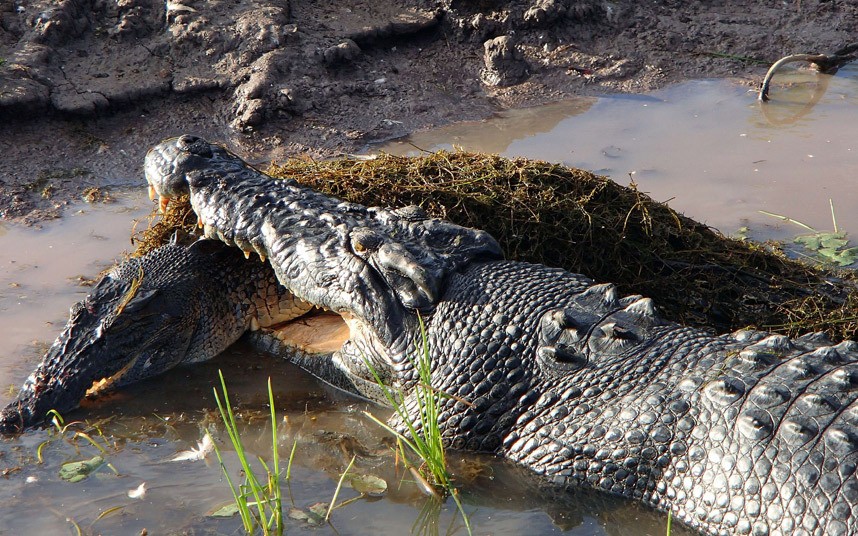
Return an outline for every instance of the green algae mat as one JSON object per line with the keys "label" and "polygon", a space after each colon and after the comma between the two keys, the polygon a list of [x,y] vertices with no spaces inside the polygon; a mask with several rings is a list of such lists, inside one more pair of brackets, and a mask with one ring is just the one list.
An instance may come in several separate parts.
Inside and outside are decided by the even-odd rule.
{"label": "green algae mat", "polygon": [[[383,154],[371,160],[339,160],[319,162],[294,159],[266,170],[274,177],[291,177],[308,186],[340,198],[366,205],[387,206],[420,205],[432,215],[488,231],[498,239],[509,258],[560,267],[587,275],[599,282],[614,282],[624,294],[642,294],[654,298],[662,315],[680,323],[722,331],[751,327],[793,335],[811,331],[825,331],[835,339],[854,338],[858,324],[858,287],[852,271],[835,272],[789,259],[776,247],[732,239],[651,199],[632,184],[629,188],[587,171],[537,161],[463,152],[439,152],[417,157],[399,157]],[[136,236],[140,255],[169,239],[178,230],[181,237],[196,232],[194,217],[186,200],[172,203],[163,218]]]}

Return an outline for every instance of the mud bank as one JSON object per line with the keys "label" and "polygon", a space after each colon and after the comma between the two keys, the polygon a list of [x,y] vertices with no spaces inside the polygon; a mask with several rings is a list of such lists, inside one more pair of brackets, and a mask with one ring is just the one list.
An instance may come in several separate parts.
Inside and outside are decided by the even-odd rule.
{"label": "mud bank", "polygon": [[482,118],[502,108],[529,106],[574,95],[645,91],[676,81],[698,77],[738,77],[757,84],[769,63],[789,52],[830,52],[850,42],[858,14],[858,5],[845,1],[801,1],[766,6],[753,1],[695,2],[613,0],[444,1],[346,0],[332,4],[324,2],[157,0],[0,0],[0,218],[31,223],[60,214],[63,206],[87,188],[138,183],[144,150],[163,137],[191,131],[220,140],[262,161],[303,153],[319,158],[358,150],[365,145],[452,121]]}

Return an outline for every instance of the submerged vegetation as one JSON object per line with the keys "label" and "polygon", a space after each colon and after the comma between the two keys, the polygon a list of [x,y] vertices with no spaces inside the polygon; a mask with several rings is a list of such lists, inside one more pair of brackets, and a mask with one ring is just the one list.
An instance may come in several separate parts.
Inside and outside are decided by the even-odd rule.
{"label": "submerged vegetation", "polygon": [[[219,372],[221,391],[214,390],[215,400],[229,441],[239,462],[243,479],[241,484],[236,485],[231,476],[222,452],[210,435],[207,435],[233,497],[233,503],[218,509],[209,515],[213,517],[230,517],[236,514],[240,516],[244,530],[248,534],[279,535],[284,533],[286,526],[285,508],[281,482],[290,485],[292,468],[298,447],[297,439],[293,444],[286,468],[281,470],[279,454],[280,437],[271,378],[268,379],[268,413],[271,429],[271,464],[267,463],[261,456],[256,457],[262,472],[257,473],[252,465],[233,410],[223,374]],[[332,513],[336,510],[362,499],[383,496],[387,490],[387,482],[380,477],[352,470],[358,455],[354,453],[340,476],[330,501],[316,502],[304,508],[297,508],[290,486],[287,518],[310,526],[332,525]],[[346,485],[359,494],[338,503],[341,492]]]}
{"label": "submerged vegetation", "polygon": [[795,244],[802,245],[809,254],[805,254],[808,259],[827,265],[842,267],[853,265],[858,259],[858,247],[850,247],[847,232],[838,227],[833,202],[829,199],[832,221],[833,231],[824,231],[818,230],[802,222],[786,216],[765,211],[758,211],[763,214],[797,226],[808,232],[797,236],[793,239]]}
{"label": "submerged vegetation", "polygon": [[[831,272],[790,259],[777,248],[728,238],[706,226],[685,217],[639,191],[633,182],[628,188],[590,172],[544,162],[464,152],[439,152],[413,158],[382,154],[370,160],[340,160],[321,162],[292,159],[267,171],[277,177],[293,177],[304,184],[342,198],[367,205],[400,206],[417,203],[434,216],[446,218],[460,224],[485,229],[498,239],[509,258],[560,267],[590,276],[597,281],[616,283],[622,292],[653,296],[663,315],[681,323],[723,331],[749,326],[792,335],[808,331],[825,331],[835,338],[852,338],[858,328],[858,293],[852,272]],[[185,201],[173,203],[164,218],[140,236],[139,254],[169,240],[177,229],[194,233],[196,218]]]}

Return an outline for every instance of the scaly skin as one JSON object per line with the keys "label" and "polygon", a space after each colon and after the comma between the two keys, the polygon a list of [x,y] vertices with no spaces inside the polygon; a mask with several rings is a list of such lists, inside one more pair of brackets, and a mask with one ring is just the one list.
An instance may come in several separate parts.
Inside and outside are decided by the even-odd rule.
{"label": "scaly skin", "polygon": [[[210,233],[248,244],[270,259],[281,282],[300,297],[361,319],[351,336],[391,381],[408,391],[417,379],[404,354],[419,345],[415,321],[417,305],[425,320],[433,368],[433,387],[470,401],[470,406],[454,399],[442,400],[441,427],[444,436],[453,447],[500,453],[533,469],[560,486],[590,486],[643,501],[708,534],[849,534],[858,531],[858,346],[850,342],[833,346],[818,334],[796,339],[756,332],[739,332],[718,337],[659,319],[649,298],[618,298],[612,285],[596,285],[582,276],[531,264],[486,260],[468,246],[488,243],[482,236],[456,232],[465,257],[444,263],[430,249],[424,258],[415,257],[418,251],[432,245],[412,229],[437,223],[414,216],[407,228],[372,219],[375,242],[363,245],[359,232],[376,209],[343,205],[313,192],[312,232],[303,224],[306,208],[291,201],[295,191],[273,188],[267,178],[195,137],[166,140],[149,154],[146,176],[160,195],[189,192],[193,207]],[[426,293],[420,303],[391,294],[375,303],[382,313],[369,315],[361,302],[378,290],[353,284],[376,277],[395,289],[420,269],[396,270],[397,258],[380,271],[372,256],[388,244],[412,253],[411,261],[430,266],[441,292]],[[336,364],[351,376],[368,380],[362,357],[347,344],[333,356]],[[395,319],[395,325],[379,329],[375,318]],[[316,274],[341,274],[336,280]],[[390,271],[404,277],[390,281]]]}
{"label": "scaly skin", "polygon": [[635,499],[664,511],[705,534],[858,534],[858,344],[850,342],[833,345],[818,334],[794,339],[754,331],[716,336],[659,319],[649,298],[619,297],[612,285],[595,285],[586,277],[543,266],[499,260],[496,245],[487,235],[423,216],[418,210],[395,211],[348,205],[288,182],[274,182],[229,153],[196,137],[185,136],[160,143],[147,155],[146,178],[163,198],[187,191],[206,232],[270,259],[280,282],[301,299],[341,314],[350,326],[349,340],[330,355],[302,356],[295,360],[326,379],[360,395],[378,398],[364,360],[370,360],[386,381],[404,390],[409,411],[416,412],[412,391],[417,376],[407,357],[421,345],[418,316],[424,321],[432,365],[432,387],[456,396],[441,399],[440,427],[449,446],[497,453],[523,464],[560,487],[587,486]]}
{"label": "scaly skin", "polygon": [[216,356],[237,340],[252,324],[265,326],[302,315],[312,307],[293,298],[276,280],[270,267],[261,263],[247,263],[239,252],[216,241],[205,240],[188,247],[173,245],[164,246],[144,257],[128,259],[103,277],[85,299],[71,307],[69,321],[36,369],[25,382],[16,399],[0,412],[0,433],[13,433],[43,422],[49,409],[65,413],[77,407],[87,391],[97,382],[108,380],[104,387],[120,387],[161,373],[178,365],[203,361]]}

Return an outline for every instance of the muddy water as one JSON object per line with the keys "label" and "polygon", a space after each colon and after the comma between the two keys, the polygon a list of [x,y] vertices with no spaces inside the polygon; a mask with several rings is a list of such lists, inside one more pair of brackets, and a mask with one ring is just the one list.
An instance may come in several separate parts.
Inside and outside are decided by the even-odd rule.
{"label": "muddy water", "polygon": [[115,201],[107,204],[75,204],[68,209],[63,220],[45,222],[41,229],[0,224],[0,326],[3,335],[0,339],[0,388],[19,383],[43,352],[43,347],[65,323],[70,305],[85,296],[89,289],[85,284],[122,257],[123,250],[133,249],[129,239],[134,222],[143,218],[150,213],[150,203],[140,191],[114,192]]}
{"label": "muddy water", "polygon": [[[92,403],[70,417],[97,422],[104,438],[92,431],[111,464],[76,485],[58,479],[61,464],[92,457],[100,452],[83,440],[73,442],[43,430],[0,442],[0,469],[7,477],[0,488],[0,534],[40,533],[49,534],[99,533],[103,534],[240,533],[238,519],[209,517],[210,513],[230,501],[230,493],[213,455],[202,461],[170,462],[175,453],[195,447],[207,429],[223,449],[231,476],[240,474],[238,464],[216,419],[211,389],[221,368],[228,379],[234,403],[242,408],[242,428],[252,454],[271,459],[263,384],[270,374],[277,396],[279,453],[285,461],[295,441],[299,443],[285,502],[296,510],[331,501],[340,474],[354,454],[358,454],[355,472],[379,475],[391,486],[383,500],[359,500],[335,511],[323,534],[465,534],[451,500],[440,506],[426,498],[394,462],[383,433],[361,413],[366,407],[333,392],[295,368],[240,343],[212,363],[179,370]],[[455,144],[475,149],[554,160],[600,171],[626,183],[630,172],[642,189],[697,218],[729,232],[748,221],[761,233],[779,233],[757,209],[787,214],[824,229],[828,224],[828,197],[834,198],[841,226],[858,230],[858,203],[850,185],[856,174],[858,99],[854,69],[830,80],[826,92],[808,113],[791,124],[773,125],[746,90],[721,81],[692,82],[647,96],[591,99],[508,113],[487,122],[461,125],[413,136],[408,143],[427,149]],[[149,203],[137,192],[118,196],[119,204],[75,207],[61,222],[48,222],[41,231],[8,226],[0,228],[0,381],[0,404],[11,399],[6,386],[20,383],[64,322],[68,307],[88,291],[74,280],[93,277],[126,249],[132,220],[148,212]],[[496,460],[454,455],[452,460],[476,534],[665,534],[665,518],[637,506],[589,492],[548,495],[531,476]],[[778,100],[767,110],[776,124],[792,114],[803,113],[813,92],[801,83],[774,95]],[[289,519],[291,533],[310,529],[304,521]],[[385,149],[408,152],[414,147],[401,142]],[[36,461],[38,446],[47,440],[41,465]],[[141,497],[128,496],[143,483],[146,491]],[[339,499],[355,498],[356,492],[346,488]],[[673,534],[688,534],[674,526]]]}
{"label": "muddy water", "polygon": [[777,229],[778,220],[758,213],[762,210],[785,215],[819,229],[832,229],[829,200],[833,200],[839,227],[858,233],[858,102],[858,65],[852,64],[833,77],[801,72],[775,78],[778,83],[771,91],[772,101],[763,107],[756,101],[756,93],[725,80],[708,80],[685,83],[648,95],[575,100],[543,107],[506,112],[488,121],[459,124],[418,134],[382,147],[385,151],[401,154],[417,154],[416,147],[428,150],[458,146],[468,149],[560,162],[610,176],[621,184],[637,183],[639,188],[687,215],[730,234],[745,225],[750,225],[756,238],[784,238],[803,230],[792,225]]}

